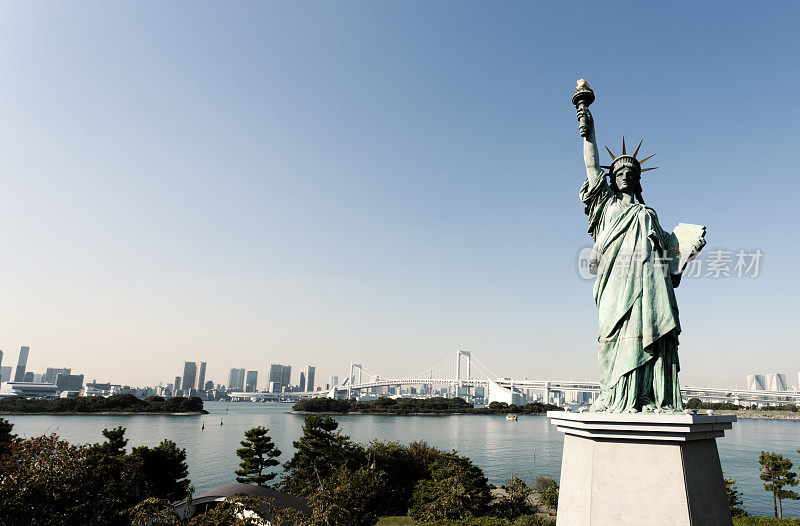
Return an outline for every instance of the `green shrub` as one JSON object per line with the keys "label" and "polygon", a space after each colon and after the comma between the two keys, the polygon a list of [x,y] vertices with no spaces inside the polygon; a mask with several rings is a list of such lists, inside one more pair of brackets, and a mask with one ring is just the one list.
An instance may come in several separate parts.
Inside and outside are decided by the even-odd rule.
{"label": "green shrub", "polygon": [[449,519],[461,520],[483,515],[491,498],[487,481],[482,471],[467,458],[453,453],[442,453],[431,467],[431,479],[418,482],[414,490],[409,509],[409,514],[418,520],[439,522]]}
{"label": "green shrub", "polygon": [[559,487],[555,480],[549,477],[541,476],[536,479],[533,487],[535,492],[539,495],[539,500],[541,503],[554,511],[557,510],[558,505]]}
{"label": "green shrub", "polygon": [[514,522],[514,526],[555,526],[555,520],[544,516],[530,514],[528,515],[524,515],[520,517]]}
{"label": "green shrub", "polygon": [[506,494],[494,505],[495,514],[499,517],[510,519],[514,519],[520,516],[534,514],[536,510],[529,500],[533,490],[527,486],[524,480],[513,475],[506,488]]}
{"label": "green shrub", "polygon": [[800,519],[796,518],[785,518],[781,519],[768,517],[734,517],[733,522],[734,526],[800,526]]}

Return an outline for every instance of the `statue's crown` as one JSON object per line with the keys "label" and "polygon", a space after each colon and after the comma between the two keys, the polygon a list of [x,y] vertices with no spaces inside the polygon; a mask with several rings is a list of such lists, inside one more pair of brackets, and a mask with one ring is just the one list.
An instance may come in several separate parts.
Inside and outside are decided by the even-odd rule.
{"label": "statue's crown", "polygon": [[641,165],[656,154],[653,154],[640,161],[636,157],[642,144],[643,140],[641,141],[632,155],[627,155],[626,150],[625,140],[623,136],[622,149],[622,154],[616,157],[607,146],[606,148],[612,159],[612,164],[609,166],[601,166],[601,168],[609,169],[610,173],[614,173],[615,171],[623,166],[629,166],[636,170],[639,175],[644,172],[655,169],[659,167],[642,168]]}

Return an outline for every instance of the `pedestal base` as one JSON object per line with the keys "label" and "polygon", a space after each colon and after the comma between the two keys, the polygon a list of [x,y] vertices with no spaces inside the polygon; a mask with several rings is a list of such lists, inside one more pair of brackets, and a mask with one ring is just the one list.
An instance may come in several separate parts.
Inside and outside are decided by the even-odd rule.
{"label": "pedestal base", "polygon": [[736,419],[735,415],[682,414],[672,415],[640,414],[579,413],[550,411],[547,415],[565,435],[562,461],[557,526],[604,525],[725,526],[732,525],[715,438],[721,437]]}

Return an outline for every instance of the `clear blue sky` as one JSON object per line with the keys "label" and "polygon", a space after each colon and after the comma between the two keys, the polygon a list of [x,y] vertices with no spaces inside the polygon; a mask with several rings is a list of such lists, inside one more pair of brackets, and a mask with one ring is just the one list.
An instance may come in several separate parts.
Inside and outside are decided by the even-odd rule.
{"label": "clear blue sky", "polygon": [[31,345],[30,369],[67,365],[91,378],[142,385],[180,375],[183,360],[206,360],[210,378],[223,383],[231,366],[264,371],[267,363],[316,364],[320,379],[345,374],[350,360],[388,376],[416,373],[462,347],[502,376],[597,378],[596,315],[590,283],[577,277],[576,254],[591,243],[577,191],[585,175],[571,94],[577,78],[587,78],[598,96],[593,109],[599,142],[617,152],[623,133],[661,166],[643,177],[644,197],[668,230],[679,221],[708,225],[707,249],[763,250],[758,279],[689,279],[678,290],[683,328],[680,350],[684,382],[742,386],[746,373],[784,371],[795,385],[800,364],[796,334],[798,242],[796,211],[800,74],[798,70],[798,2],[397,2],[77,2],[19,2],[0,5],[0,344],[9,365],[20,345]]}

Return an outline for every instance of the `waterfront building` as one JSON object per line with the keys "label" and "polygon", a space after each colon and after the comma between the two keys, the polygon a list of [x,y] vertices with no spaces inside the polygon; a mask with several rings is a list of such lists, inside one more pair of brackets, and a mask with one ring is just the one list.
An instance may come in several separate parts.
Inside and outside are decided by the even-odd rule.
{"label": "waterfront building", "polygon": [[277,392],[284,392],[290,384],[291,374],[291,366],[278,364],[270,364],[268,381],[270,385],[274,382],[279,384],[280,386]]}
{"label": "waterfront building", "polygon": [[[206,362],[200,362],[197,384],[197,390],[201,391],[205,389]],[[213,383],[212,386],[213,388]]]}
{"label": "waterfront building", "polygon": [[214,388],[214,382],[210,380],[206,381],[204,386],[204,390],[213,390]]}
{"label": "waterfront building", "polygon": [[197,368],[197,364],[194,362],[184,362],[184,366],[182,380],[182,389],[187,392],[191,389],[194,389],[196,386]]}
{"label": "waterfront building", "polygon": [[59,374],[70,375],[71,373],[71,368],[54,368],[48,367],[44,375],[43,381],[47,383],[56,383],[56,379]]}
{"label": "waterfront building", "polygon": [[11,381],[12,366],[0,366],[0,382],[7,382]]}
{"label": "waterfront building", "polygon": [[280,382],[269,382],[268,388],[268,392],[277,394],[281,392],[281,386]]}
{"label": "waterfront building", "polygon": [[329,379],[329,388],[332,388],[339,385],[339,380],[338,376],[331,375]]}
{"label": "waterfront building", "polygon": [[3,352],[4,351],[0,350],[0,369],[2,366]]}
{"label": "waterfront building", "polygon": [[31,371],[29,371],[24,373],[22,382],[34,383],[34,373]]}
{"label": "waterfront building", "polygon": [[53,384],[45,383],[23,382],[8,382],[7,386],[14,394],[29,397],[55,397],[57,394],[57,387]]}
{"label": "waterfront building", "polygon": [[764,390],[766,389],[766,384],[764,375],[752,374],[746,376],[747,384],[747,390],[751,391]]}
{"label": "waterfront building", "polygon": [[301,368],[300,379],[300,391],[313,391],[315,383],[315,367],[309,365]]}
{"label": "waterfront building", "polygon": [[245,369],[243,368],[231,368],[229,374],[228,385],[228,389],[234,391],[244,391]]}
{"label": "waterfront building", "polygon": [[251,370],[246,372],[245,388],[245,392],[257,392],[257,385],[258,371]]}
{"label": "waterfront building", "polygon": [[173,394],[174,396],[178,396],[181,389],[181,385],[182,379],[180,376],[176,376],[174,382],[174,389]]}
{"label": "waterfront building", "polygon": [[785,374],[777,373],[766,374],[766,384],[767,390],[772,391],[788,391]]}
{"label": "waterfront building", "polygon": [[84,375],[62,374],[58,374],[55,383],[58,392],[65,391],[81,391],[83,385]]}
{"label": "waterfront building", "polygon": [[19,353],[18,362],[14,377],[14,381],[19,382],[24,381],[28,357],[30,349],[28,346],[22,346]]}

